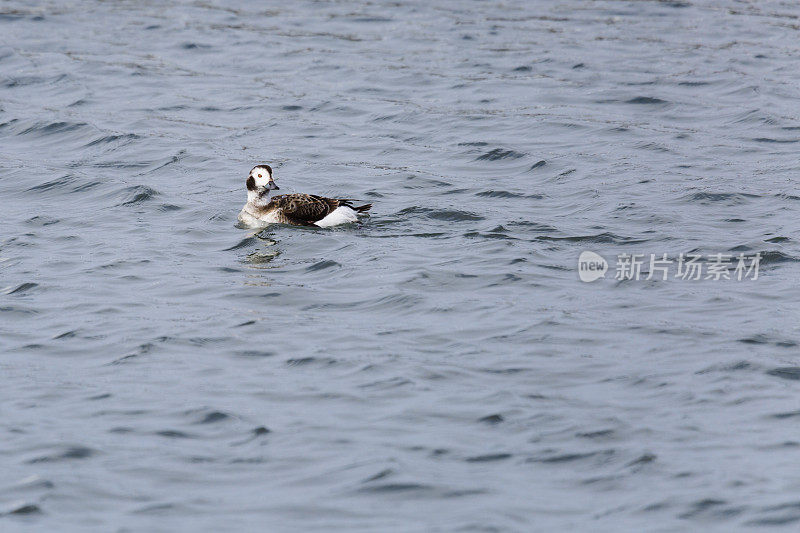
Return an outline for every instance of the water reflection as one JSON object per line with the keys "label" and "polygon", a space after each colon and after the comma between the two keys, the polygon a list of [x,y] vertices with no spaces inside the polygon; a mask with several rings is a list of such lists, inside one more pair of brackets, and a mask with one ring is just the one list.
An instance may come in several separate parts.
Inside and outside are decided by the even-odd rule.
{"label": "water reflection", "polygon": [[268,268],[269,263],[281,255],[281,251],[277,246],[279,242],[274,236],[274,232],[266,228],[260,228],[251,232],[248,240],[257,245],[258,249],[246,255],[243,262],[249,266],[256,269],[261,269]]}

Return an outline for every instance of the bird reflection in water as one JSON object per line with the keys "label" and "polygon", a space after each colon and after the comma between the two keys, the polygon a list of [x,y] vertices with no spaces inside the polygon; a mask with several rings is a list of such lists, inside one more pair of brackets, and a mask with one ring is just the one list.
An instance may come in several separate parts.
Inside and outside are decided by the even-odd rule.
{"label": "bird reflection in water", "polygon": [[274,239],[272,233],[265,229],[259,229],[252,233],[251,238],[255,238],[260,240],[259,249],[247,255],[244,261],[252,267],[261,269],[266,268],[270,268],[269,264],[282,253],[276,246],[279,242]]}

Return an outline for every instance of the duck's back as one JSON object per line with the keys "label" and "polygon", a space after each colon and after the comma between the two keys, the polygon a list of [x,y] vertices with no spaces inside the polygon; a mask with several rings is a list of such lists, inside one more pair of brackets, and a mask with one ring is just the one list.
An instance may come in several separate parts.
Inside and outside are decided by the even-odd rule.
{"label": "duck's back", "polygon": [[342,220],[335,223],[353,222],[357,220],[356,213],[349,199],[338,199],[299,193],[274,196],[265,209],[277,211],[291,223],[299,225],[335,225],[324,219],[338,211]]}

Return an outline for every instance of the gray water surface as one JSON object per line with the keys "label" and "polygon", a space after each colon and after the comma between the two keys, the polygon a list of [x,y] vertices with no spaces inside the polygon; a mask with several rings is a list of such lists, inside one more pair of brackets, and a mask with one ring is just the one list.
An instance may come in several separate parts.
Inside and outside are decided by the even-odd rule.
{"label": "gray water surface", "polygon": [[[70,2],[9,0],[0,7],[0,531],[652,531],[794,529],[800,524],[800,373],[799,356],[800,166],[800,8],[793,2],[689,1],[317,2]],[[375,204],[365,223],[329,230],[276,226],[257,232],[236,226],[248,170],[259,162],[272,164],[281,191],[343,196]],[[613,269],[593,284],[578,280],[577,259],[587,249],[612,260],[619,254],[762,254],[758,280],[616,280]]]}

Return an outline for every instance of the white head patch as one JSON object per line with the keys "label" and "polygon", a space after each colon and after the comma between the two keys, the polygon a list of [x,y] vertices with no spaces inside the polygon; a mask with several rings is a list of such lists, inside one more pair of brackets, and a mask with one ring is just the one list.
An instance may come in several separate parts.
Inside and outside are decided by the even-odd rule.
{"label": "white head patch", "polygon": [[254,178],[256,186],[260,188],[262,187],[266,187],[272,177],[272,172],[270,167],[265,165],[260,165],[253,168],[250,173],[250,177]]}

